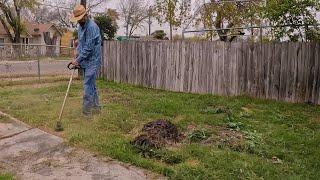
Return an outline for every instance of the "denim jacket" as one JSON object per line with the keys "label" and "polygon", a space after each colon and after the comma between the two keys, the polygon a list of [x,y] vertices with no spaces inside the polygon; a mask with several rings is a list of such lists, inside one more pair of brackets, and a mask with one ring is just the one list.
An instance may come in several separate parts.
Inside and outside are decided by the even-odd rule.
{"label": "denim jacket", "polygon": [[82,68],[87,68],[91,66],[100,66],[102,57],[101,42],[100,30],[96,23],[93,20],[89,19],[82,28],[79,24],[78,29],[78,45],[77,50],[79,54],[77,58],[77,62],[81,65]]}

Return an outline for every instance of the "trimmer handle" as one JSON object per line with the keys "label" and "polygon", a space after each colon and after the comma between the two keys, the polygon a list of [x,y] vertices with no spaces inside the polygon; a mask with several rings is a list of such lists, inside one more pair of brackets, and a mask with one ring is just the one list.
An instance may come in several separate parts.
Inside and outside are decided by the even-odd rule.
{"label": "trimmer handle", "polygon": [[76,69],[80,69],[80,66],[74,66],[74,64],[71,68],[70,66],[73,64],[70,62],[67,67],[69,70]]}

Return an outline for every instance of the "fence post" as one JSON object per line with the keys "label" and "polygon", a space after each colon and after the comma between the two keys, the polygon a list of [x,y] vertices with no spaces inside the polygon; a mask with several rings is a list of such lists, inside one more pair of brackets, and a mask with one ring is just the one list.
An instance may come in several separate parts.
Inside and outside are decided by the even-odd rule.
{"label": "fence post", "polygon": [[40,84],[40,79],[41,81],[40,76],[41,76],[40,73],[40,52],[41,46],[39,46],[38,51],[37,57],[38,69],[38,79]]}
{"label": "fence post", "polygon": [[12,55],[13,53],[13,44],[11,44],[10,49],[11,56],[14,56]]}
{"label": "fence post", "polygon": [[40,60],[39,59],[41,58],[37,58],[38,60],[38,79],[40,83]]}
{"label": "fence post", "polygon": [[102,47],[102,51],[100,52],[102,52],[101,57],[102,55],[101,59],[102,63],[101,61],[100,72],[100,79],[102,77],[103,80],[105,80],[104,75],[104,53],[105,49],[104,51],[105,44],[105,41],[103,41],[102,44],[101,49]]}
{"label": "fence post", "polygon": [[22,48],[22,43],[20,43],[20,48],[19,57],[22,58],[22,50],[23,46]]}

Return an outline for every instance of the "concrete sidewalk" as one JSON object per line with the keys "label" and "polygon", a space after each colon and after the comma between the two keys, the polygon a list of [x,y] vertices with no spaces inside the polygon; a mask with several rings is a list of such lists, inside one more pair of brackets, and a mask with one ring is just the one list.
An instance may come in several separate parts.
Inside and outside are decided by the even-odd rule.
{"label": "concrete sidewalk", "polygon": [[163,179],[163,177],[154,175],[154,174],[138,168],[128,165],[109,159],[103,158],[99,158],[92,154],[75,148],[69,147],[65,144],[61,138],[31,127],[15,119],[4,113],[0,112],[0,172],[12,172],[18,179],[37,180],[53,180],[55,179],[60,180],[65,179],[84,180],[91,179],[95,180],[114,179],[132,180],[149,179]]}

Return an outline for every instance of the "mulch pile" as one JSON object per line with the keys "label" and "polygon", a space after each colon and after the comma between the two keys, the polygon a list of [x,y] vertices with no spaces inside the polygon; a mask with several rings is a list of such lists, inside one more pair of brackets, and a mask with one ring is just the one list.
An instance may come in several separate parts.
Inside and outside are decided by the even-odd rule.
{"label": "mulch pile", "polygon": [[156,148],[156,149],[169,145],[176,143],[182,140],[182,134],[181,134],[176,126],[170,122],[166,120],[156,120],[145,124],[142,130],[142,134],[136,137],[131,143],[132,144],[141,150],[153,149]]}

